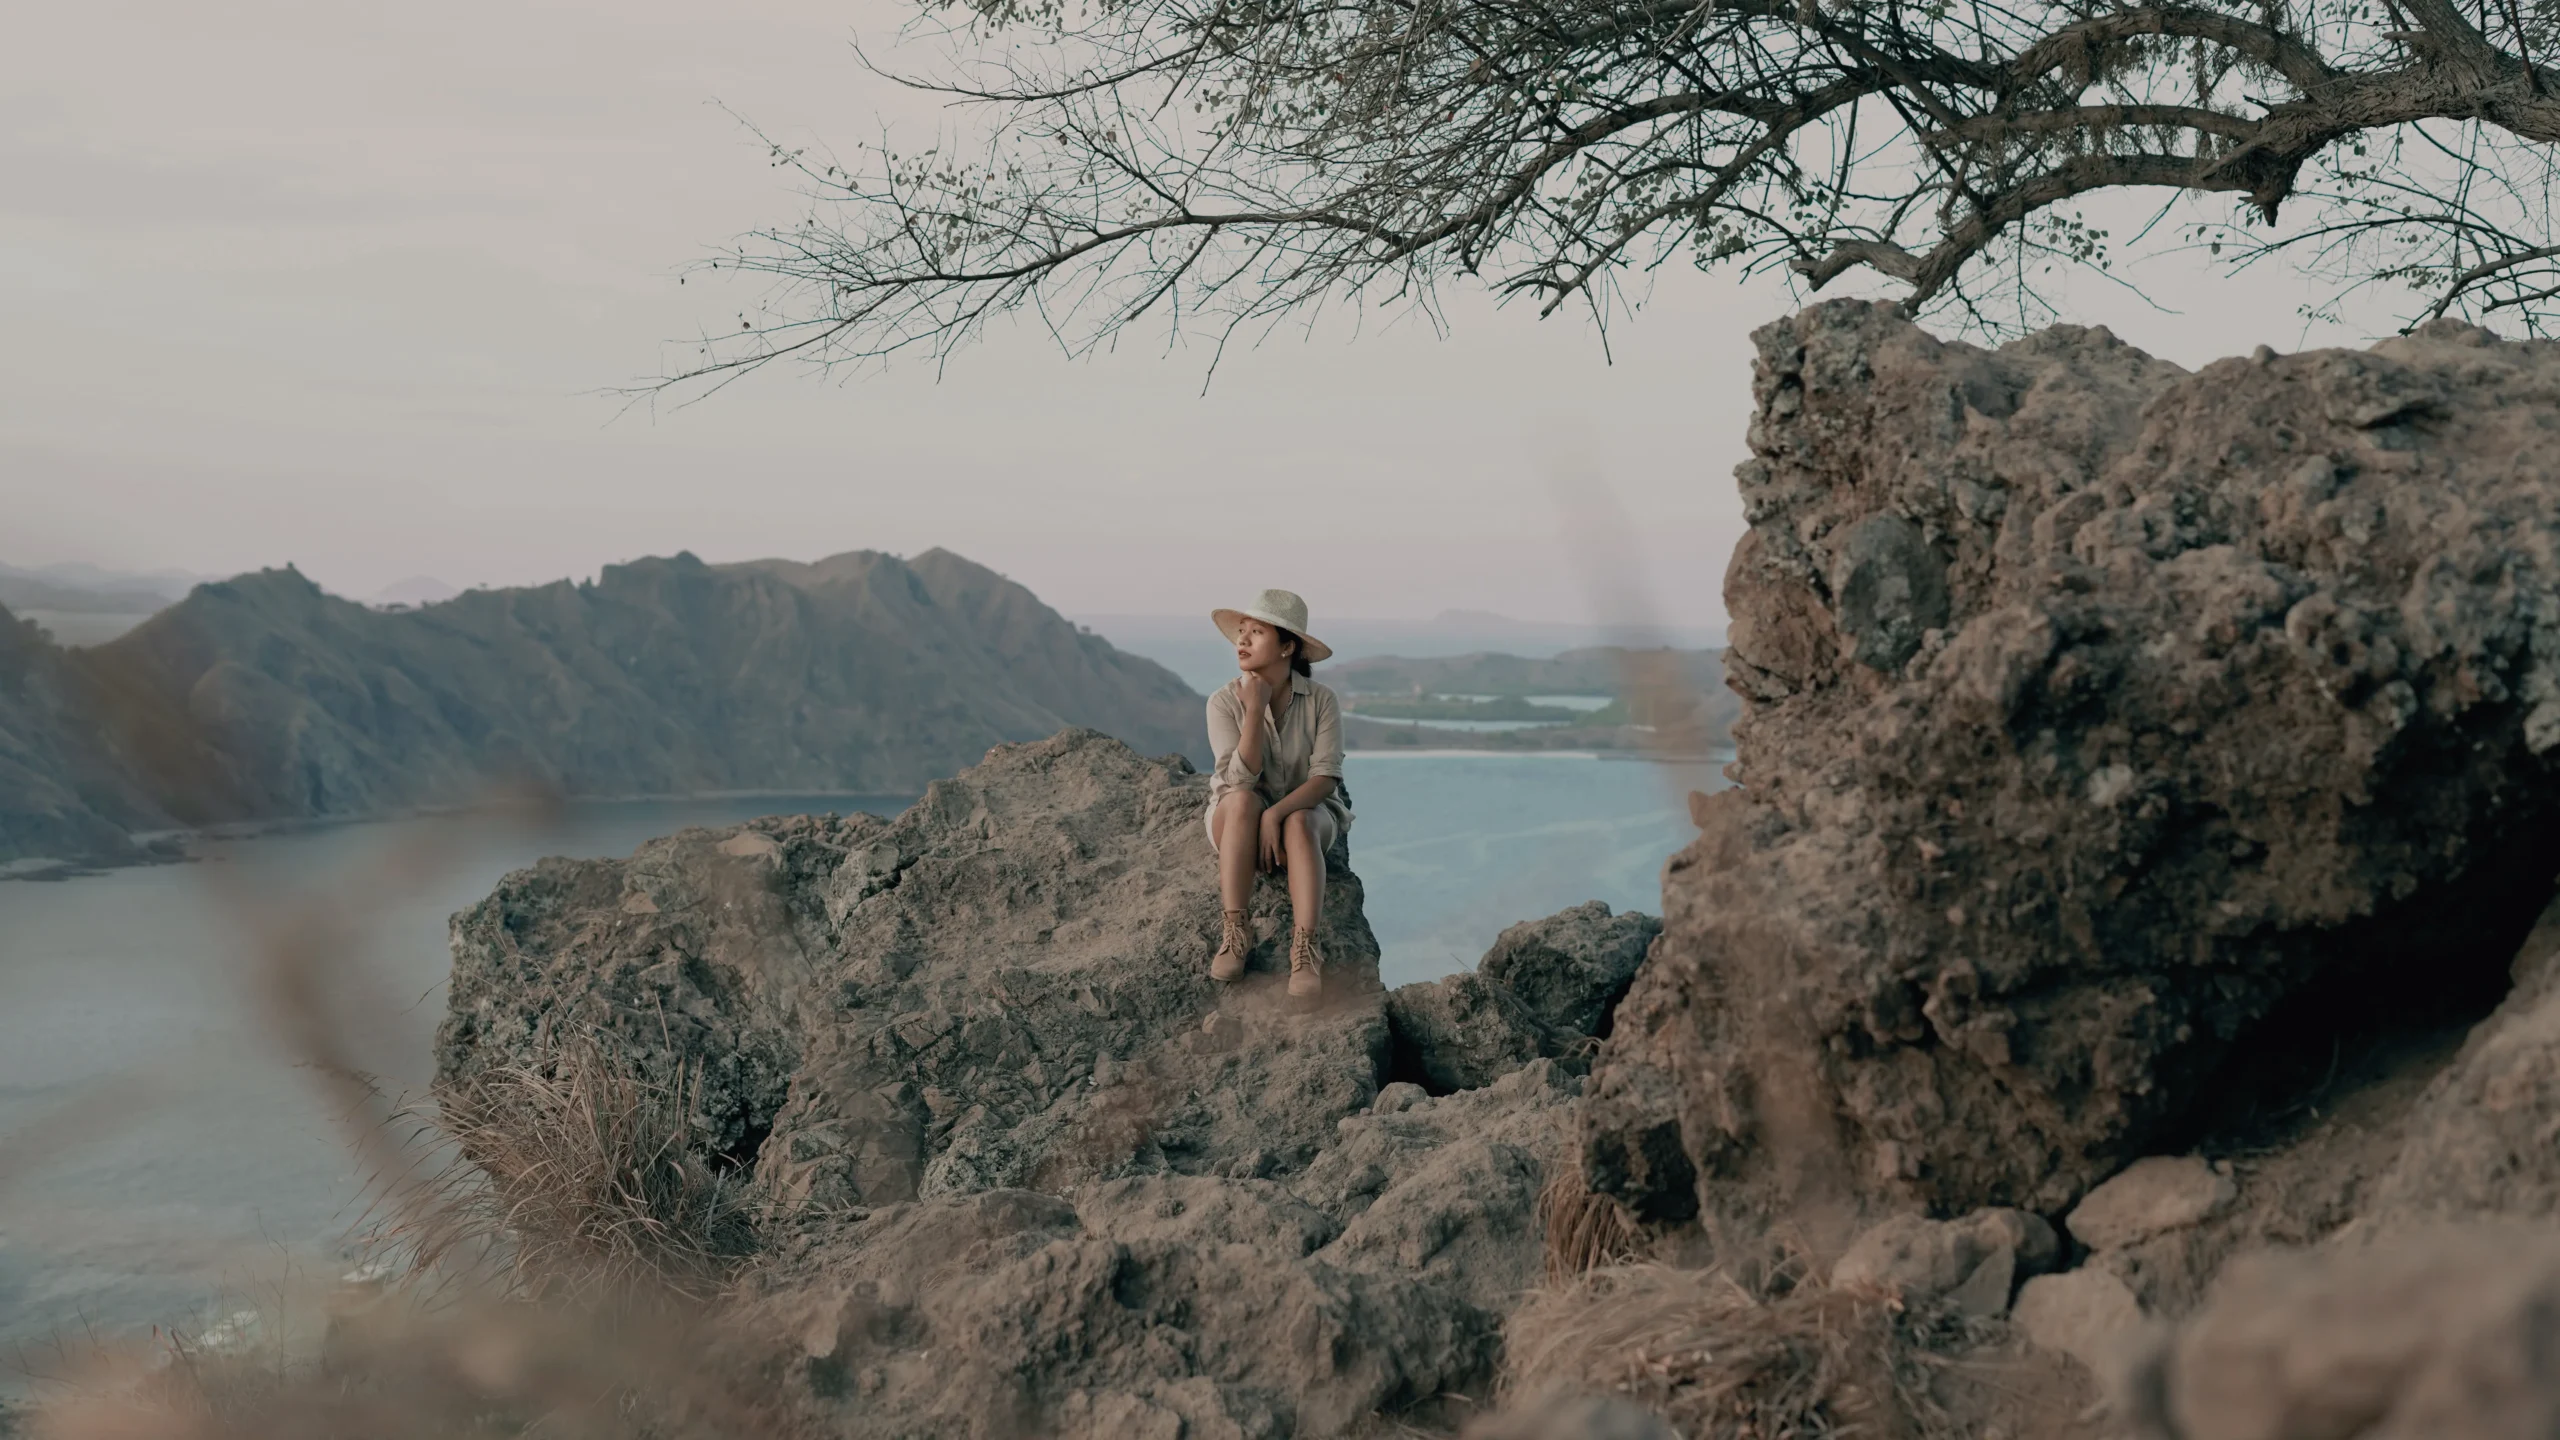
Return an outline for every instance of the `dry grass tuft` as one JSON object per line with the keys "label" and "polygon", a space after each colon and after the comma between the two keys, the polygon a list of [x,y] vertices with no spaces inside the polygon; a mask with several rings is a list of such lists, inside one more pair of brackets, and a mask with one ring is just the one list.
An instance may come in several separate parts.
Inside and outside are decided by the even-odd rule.
{"label": "dry grass tuft", "polygon": [[1549,1286],[1567,1283],[1587,1272],[1628,1261],[1636,1254],[1637,1234],[1633,1219],[1613,1197],[1590,1190],[1576,1164],[1557,1166],[1538,1196],[1536,1213],[1544,1235],[1544,1269]]}
{"label": "dry grass tuft", "polygon": [[602,1044],[590,1038],[567,1047],[544,1065],[495,1068],[442,1097],[433,1121],[457,1158],[432,1171],[418,1187],[391,1195],[392,1237],[417,1275],[465,1273],[509,1297],[539,1302],[626,1303],[654,1295],[701,1302],[719,1295],[758,1246],[759,1206],[746,1173],[715,1168],[692,1147],[693,1084],[686,1077],[664,1086],[638,1076]]}
{"label": "dry grass tuft", "polygon": [[1848,1435],[1948,1440],[1962,1432],[1929,1394],[1936,1357],[1925,1357],[1895,1309],[1877,1297],[1804,1282],[1779,1295],[1756,1295],[1722,1272],[1643,1264],[1604,1268],[1534,1294],[1508,1325],[1506,1395],[1523,1398],[1552,1393],[1615,1394],[1660,1414],[1691,1440],[1801,1440]]}

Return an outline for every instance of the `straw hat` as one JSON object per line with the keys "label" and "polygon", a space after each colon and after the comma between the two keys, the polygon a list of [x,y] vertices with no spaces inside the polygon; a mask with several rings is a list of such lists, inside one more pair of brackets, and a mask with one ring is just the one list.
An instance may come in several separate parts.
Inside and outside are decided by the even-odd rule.
{"label": "straw hat", "polygon": [[1236,639],[1240,621],[1250,618],[1293,633],[1301,640],[1303,657],[1310,665],[1330,658],[1332,650],[1307,632],[1307,608],[1304,600],[1295,593],[1278,589],[1265,589],[1250,605],[1239,608],[1221,608],[1211,611],[1211,618],[1221,632],[1232,644]]}

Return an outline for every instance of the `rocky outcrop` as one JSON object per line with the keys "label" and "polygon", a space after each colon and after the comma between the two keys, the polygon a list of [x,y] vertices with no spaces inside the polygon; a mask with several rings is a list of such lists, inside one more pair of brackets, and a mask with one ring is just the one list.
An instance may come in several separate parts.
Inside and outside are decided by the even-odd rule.
{"label": "rocky outcrop", "polygon": [[[545,1058],[587,1032],[695,1099],[695,1144],[771,1207],[728,1356],[812,1433],[1294,1435],[1446,1428],[1494,1384],[1506,1330],[1550,1257],[1651,1260],[1549,1288],[1548,1326],[1597,1337],[1505,1426],[1597,1392],[1700,1405],[1840,1359],[1794,1414],[1934,1405],[2006,1336],[2027,1339],[2048,1426],[1983,1382],[1984,1433],[2085,1434],[2087,1372],[2121,1384],[2122,1416],[2178,1438],[2547,1432],[2550,1257],[2480,1222],[2547,1221],[2559,1192],[2560,918],[2534,926],[2560,865],[2547,755],[2560,740],[2560,453],[2534,443],[2560,416],[2560,351],[2437,326],[2362,354],[2262,355],[2188,375],[2091,332],[2060,330],[1993,352],[1940,344],[1880,308],[1843,303],[1764,330],[1746,538],[1729,573],[1741,788],[1692,801],[1701,835],[1666,868],[1664,922],[1587,907],[1510,931],[1475,974],[1382,993],[1353,876],[1328,879],[1332,990],[1313,1010],[1286,1005],[1267,938],[1247,985],[1219,992],[1202,973],[1217,922],[1198,825],[1206,783],[1085,731],[998,750],[897,819],[805,817],[670,837],[621,862],[549,863],[461,917],[439,1083]],[[1541,1205],[1586,1227],[1581,1249],[1541,1246]],[[2290,1259],[2228,1263],[2267,1245],[2315,1247]],[[1256,920],[1277,938],[1282,904],[1266,884]]]}
{"label": "rocky outcrop", "polygon": [[2543,438],[2560,417],[2560,350],[2440,324],[2362,352],[2262,353],[2188,374],[2095,332],[2063,327],[1994,351],[1941,343],[1879,306],[1822,304],[1760,332],[1751,459],[1737,473],[1751,526],[1727,573],[1740,788],[1693,802],[1702,833],[1665,874],[1665,930],[1593,1072],[1581,1161],[1592,1182],[1654,1219],[1760,1220],[1807,1197],[1950,1214],[2001,1203],[2057,1215],[2099,1180],[2178,1133],[2235,1084],[2235,1064],[2329,1038],[2352,1008],[2478,1014],[2505,984],[2503,965],[2560,871],[2549,760],[2560,726],[2560,455]]}
{"label": "rocky outcrop", "polygon": [[2378,1440],[2500,1440],[2560,1433],[2560,1381],[2550,1361],[2560,1337],[2560,1250],[2545,1229],[2490,1226],[2438,1228],[2402,1235],[2386,1243],[2245,1257],[2221,1276],[2205,1309],[2136,1364],[2125,1408],[2137,1434],[2148,1440],[2323,1440],[2350,1435]]}
{"label": "rocky outcrop", "polygon": [[[578,1037],[602,1034],[626,1064],[695,1096],[694,1142],[713,1162],[752,1174],[773,1215],[725,1361],[767,1376],[780,1403],[818,1434],[966,1436],[1113,1431],[1240,1436],[1333,1435],[1447,1415],[1448,1395],[1483,1396],[1498,1362],[1501,1321],[1542,1265],[1536,1197],[1570,1150],[1578,1077],[1544,1058],[1440,1099],[1388,1081],[1389,1021],[1356,876],[1329,876],[1325,910],[1326,996],[1310,1009],[1285,998],[1286,896],[1273,880],[1257,888],[1254,968],[1227,990],[1205,975],[1219,920],[1201,819],[1208,783],[1178,758],[1151,760],[1088,730],[1030,744],[1001,747],[897,817],[790,817],[666,837],[619,861],[546,861],[455,918],[450,1012],[438,1036],[438,1085],[450,1093],[496,1065],[540,1067]],[[1593,1013],[1584,991],[1531,984],[1542,963],[1608,989],[1643,918],[1569,911],[1505,953],[1515,983],[1566,1018]]]}
{"label": "rocky outcrop", "polygon": [[836,1250],[812,1260],[813,1273],[743,1311],[737,1343],[772,1368],[777,1388],[803,1430],[868,1437],[968,1437],[1046,1434],[1270,1437],[1351,1434],[1374,1424],[1377,1413],[1407,1411],[1478,1383],[1489,1373],[1496,1337],[1482,1312],[1448,1304],[1429,1287],[1279,1255],[1248,1244],[1212,1245],[1181,1239],[1118,1240],[1089,1230],[1066,1201],[1032,1192],[1003,1191],[893,1208],[855,1222]]}
{"label": "rocky outcrop", "polygon": [[1577,1072],[1586,1069],[1598,1038],[1606,1035],[1616,1006],[1626,993],[1660,925],[1654,917],[1633,912],[1615,916],[1604,902],[1594,901],[1504,929],[1476,969],[1434,981],[1399,987],[1387,999],[1395,1074],[1437,1094],[1478,1087],[1536,1058],[1555,1058]]}
{"label": "rocky outcrop", "polygon": [[1295,1171],[1375,1094],[1388,1045],[1375,955],[1354,875],[1332,876],[1321,939],[1329,958],[1327,1004],[1310,1014],[1288,1007],[1271,979],[1286,968],[1287,903],[1277,884],[1261,887],[1251,983],[1224,992],[1206,976],[1204,941],[1217,935],[1217,896],[1201,826],[1206,778],[1088,731],[994,751],[983,765],[929,786],[923,800],[892,822],[867,815],[785,818],[727,832],[692,830],[651,843],[626,861],[545,861],[455,918],[450,1010],[437,1038],[440,1083],[555,1053],[568,1035],[598,1029],[652,1076],[686,1069],[700,1090],[704,1133],[789,1202],[823,1209],[1066,1183],[1141,1170],[1252,1176]]}
{"label": "rocky outcrop", "polygon": [[2176,1321],[2197,1311],[2220,1273],[2237,1257],[2263,1251],[2322,1253],[2414,1231],[2486,1224],[2518,1228],[2548,1221],[2560,1199],[2549,1136],[2560,1132],[2560,1089],[2545,1083],[2552,1051],[2542,1038],[2560,1031],[2560,904],[2547,910],[2513,960],[2516,989],[2477,1025],[2422,1030],[2414,1035],[2340,1034],[2321,1066],[2324,1078],[2275,1124],[2216,1140],[2217,1155],[2148,1156],[2094,1188],[2065,1218],[2066,1229],[2084,1251],[2072,1285],[2105,1297],[2114,1311]]}
{"label": "rocky outcrop", "polygon": [[2560,1050],[2560,902],[2542,914],[2513,961],[2514,990],[2410,1101],[2408,1115],[2394,1127],[2390,1156],[2360,1207],[2361,1217],[2390,1226],[2487,1216],[2546,1222],[2560,1209]]}
{"label": "rocky outcrop", "polygon": [[1269,1436],[1399,1433],[1393,1426],[1445,1422],[1458,1398],[1483,1395],[1499,1364],[1499,1319],[1535,1281],[1539,1252],[1533,1196],[1569,1143],[1573,1080],[1542,1064],[1481,1092],[1343,1119],[1343,1141],[1303,1173],[1274,1180],[1153,1173],[1084,1184],[1068,1195],[1003,1188],[873,1209],[758,1277],[733,1333],[744,1363],[764,1365],[786,1402],[819,1434],[951,1436],[1088,1433],[1108,1422],[1143,1434]]}

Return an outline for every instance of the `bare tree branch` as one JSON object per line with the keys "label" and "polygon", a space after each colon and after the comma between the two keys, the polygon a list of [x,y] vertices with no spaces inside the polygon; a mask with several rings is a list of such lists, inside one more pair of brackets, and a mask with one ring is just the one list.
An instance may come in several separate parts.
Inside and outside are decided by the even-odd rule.
{"label": "bare tree branch", "polygon": [[783,359],[855,365],[917,348],[944,357],[997,317],[1031,309],[1071,351],[1104,343],[1129,324],[1206,325],[1220,338],[1337,301],[1424,306],[1453,278],[1539,299],[1543,313],[1578,295],[1604,316],[1636,299],[1625,287],[1669,260],[1785,273],[1815,291],[1858,272],[1900,287],[1910,305],[1997,330],[2041,312],[2026,259],[2108,266],[2111,240],[2068,208],[2081,196],[2130,187],[2165,189],[2184,207],[2238,202],[2226,220],[2183,221],[2177,240],[2242,264],[2280,257],[2328,276],[2341,296],[2384,284],[2413,294],[2411,318],[2489,316],[2539,332],[2560,279],[2550,215],[2560,104],[2532,57],[2560,38],[2552,9],[2505,0],[2474,15],[2444,0],[2184,0],[2093,9],[2081,0],[1088,0],[932,0],[922,12],[946,22],[952,76],[901,78],[955,97],[984,117],[979,156],[866,148],[850,167],[775,148],[810,196],[801,222],[750,236],[717,263],[773,285],[764,307],[664,384],[711,383]]}

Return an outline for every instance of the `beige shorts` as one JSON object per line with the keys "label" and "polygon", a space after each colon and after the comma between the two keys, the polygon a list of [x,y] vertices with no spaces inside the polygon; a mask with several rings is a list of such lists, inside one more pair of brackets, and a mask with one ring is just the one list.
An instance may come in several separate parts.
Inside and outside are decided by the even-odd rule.
{"label": "beige shorts", "polygon": [[[1340,835],[1339,822],[1330,805],[1318,805],[1300,813],[1306,815],[1320,854],[1330,855],[1335,851]],[[1204,826],[1214,851],[1218,844],[1216,820],[1216,806],[1212,805],[1204,813]]]}

